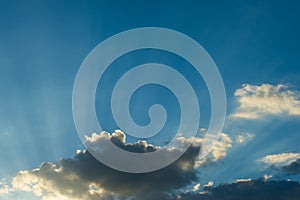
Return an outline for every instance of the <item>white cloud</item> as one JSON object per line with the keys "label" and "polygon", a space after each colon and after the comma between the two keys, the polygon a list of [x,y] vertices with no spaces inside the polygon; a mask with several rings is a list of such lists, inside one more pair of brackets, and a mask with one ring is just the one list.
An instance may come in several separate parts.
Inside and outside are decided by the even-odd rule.
{"label": "white cloud", "polygon": [[[84,199],[89,200],[96,199],[107,194],[99,185],[85,180],[80,177],[75,173],[71,171],[67,171],[63,170],[54,163],[43,163],[40,167],[34,170],[30,171],[21,171],[13,178],[11,190],[15,191],[34,192],[35,196],[39,197],[44,200],[50,200],[55,199],[67,200],[71,199],[76,200]],[[88,187],[93,184],[94,185],[93,189]]]}
{"label": "white cloud", "polygon": [[3,197],[7,196],[11,193],[14,192],[14,189],[7,184],[5,180],[0,180],[0,198],[1,196]]}
{"label": "white cloud", "polygon": [[235,113],[230,116],[237,118],[256,119],[261,118],[268,115],[276,115],[285,114],[299,116],[300,114],[300,92],[295,90],[290,89],[288,85],[281,84],[275,85],[268,84],[264,84],[257,86],[256,85],[244,84],[241,89],[236,90],[235,95],[238,99],[239,104],[240,104]]}
{"label": "white cloud", "polygon": [[204,188],[207,187],[205,188],[209,187],[213,187],[214,183],[213,181],[209,181],[208,183],[204,185]]}
{"label": "white cloud", "polygon": [[179,147],[188,145],[189,144],[190,144],[198,146],[202,146],[201,145],[203,142],[203,138],[195,137],[186,138],[181,135],[180,135],[176,138],[177,144],[175,144]]}
{"label": "white cloud", "polygon": [[201,185],[200,184],[199,182],[198,184],[194,185],[193,190],[194,191],[198,191],[199,190]]}
{"label": "white cloud", "polygon": [[287,166],[296,161],[299,159],[300,159],[300,153],[283,153],[279,154],[276,154],[268,155],[259,160],[261,162],[265,163],[267,165],[278,168],[282,167]]}
{"label": "white cloud", "polygon": [[253,180],[249,178],[247,179],[238,179],[233,182],[235,183],[239,183],[250,182]]}
{"label": "white cloud", "polygon": [[270,180],[273,176],[271,175],[264,174],[266,175],[263,176],[263,180],[266,181]]}
{"label": "white cloud", "polygon": [[[204,165],[210,164],[211,162],[215,162],[220,160],[226,157],[228,149],[232,147],[232,143],[233,143],[232,139],[229,135],[225,133],[221,133],[219,138],[218,140],[212,148],[212,150],[210,154],[206,157],[201,159],[196,160],[194,168],[198,168]],[[179,146],[188,144],[192,143],[192,145],[197,146],[201,146],[204,140],[203,138],[195,137],[191,138],[187,138],[179,136],[177,139],[178,143]],[[208,131],[202,127],[201,132],[203,134],[204,134]]]}
{"label": "white cloud", "polygon": [[216,143],[214,147],[213,146],[212,154],[215,160],[219,160],[223,158],[227,155],[227,150],[232,147],[232,140],[227,134],[223,133],[221,133],[220,138]]}
{"label": "white cloud", "polygon": [[105,147],[108,146],[103,142],[106,140],[111,140],[116,143],[115,144],[121,148],[123,147],[126,149],[127,146],[135,147],[134,151],[137,150],[144,152],[150,151],[154,151],[162,148],[158,147],[160,146],[155,146],[151,144],[148,144],[147,141],[143,140],[139,140],[135,143],[134,144],[126,143],[126,134],[120,130],[116,130],[111,134],[109,133],[104,131],[98,134],[97,133],[93,133],[90,137],[86,135],[85,138],[86,145],[92,150],[95,152],[100,152],[102,153],[106,151]]}
{"label": "white cloud", "polygon": [[236,137],[236,142],[239,144],[243,144],[248,142],[254,138],[254,135],[250,133],[246,133],[238,135]]}

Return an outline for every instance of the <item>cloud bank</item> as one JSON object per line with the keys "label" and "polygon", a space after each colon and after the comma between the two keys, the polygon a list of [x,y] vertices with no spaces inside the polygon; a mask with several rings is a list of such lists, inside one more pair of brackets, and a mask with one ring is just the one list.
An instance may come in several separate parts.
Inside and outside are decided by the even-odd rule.
{"label": "cloud bank", "polygon": [[233,183],[221,185],[215,188],[211,187],[207,187],[205,191],[197,192],[191,191],[179,194],[173,197],[173,199],[184,200],[221,200],[219,199],[226,200],[242,200],[240,199],[247,200],[281,200],[285,199],[292,200],[298,200],[300,196],[300,183],[291,181],[266,181],[262,179],[257,180],[253,180],[237,181]]}
{"label": "cloud bank", "polygon": [[[74,158],[69,158],[63,159],[57,162],[46,162],[41,164],[41,166],[33,170],[28,170],[20,171],[13,179],[11,185],[2,182],[1,196],[12,196],[14,192],[31,192],[36,196],[44,200],[60,199],[63,200],[73,200],[120,199],[129,200],[168,199],[172,199],[174,194],[185,189],[198,182],[193,189],[193,191],[198,191],[200,187],[199,178],[199,167],[208,165],[218,161],[227,156],[227,152],[233,145],[245,142],[249,136],[245,135],[238,137],[240,141],[234,140],[226,134],[222,133],[220,138],[212,150],[211,154],[205,159],[199,160],[199,154],[203,140],[202,138],[185,138],[181,136],[177,137],[178,150],[181,145],[185,145],[193,140],[192,144],[184,154],[177,161],[162,169],[150,173],[136,174],[121,172],[108,167],[97,160],[86,150],[82,151],[78,150]],[[109,140],[119,147],[132,152],[143,153],[152,152],[162,148],[149,144],[145,141],[138,141],[135,143],[126,143],[126,135],[121,131],[117,130],[111,134],[104,132],[97,134],[93,134],[87,140],[93,148],[98,148],[103,140]],[[212,187],[212,182],[202,187],[207,188]]]}
{"label": "cloud bank", "polygon": [[281,84],[275,85],[268,84],[256,85],[244,84],[241,89],[236,90],[235,95],[240,106],[236,110],[231,116],[235,118],[254,119],[258,119],[270,115],[280,115],[285,114],[295,116],[300,116],[300,92],[295,90],[290,89],[288,85]]}
{"label": "cloud bank", "polygon": [[[21,171],[13,178],[12,187],[7,189],[18,191],[33,192],[35,196],[39,197],[44,200],[57,199],[70,199],[74,200],[81,199],[85,200],[102,199],[142,199],[165,198],[171,192],[191,184],[198,179],[197,172],[195,168],[201,146],[201,140],[196,140],[184,154],[181,158],[167,167],[157,171],[143,174],[133,174],[117,171],[104,165],[97,160],[87,151],[78,151],[75,157],[71,159],[63,159],[56,163],[46,162],[39,167],[31,171]],[[160,148],[149,144],[145,141],[141,141],[131,144],[126,143],[125,133],[117,131],[111,135],[104,132],[91,138],[90,142],[98,143],[100,139],[108,139],[120,147],[135,152],[151,152]],[[180,141],[184,142],[183,137]]]}

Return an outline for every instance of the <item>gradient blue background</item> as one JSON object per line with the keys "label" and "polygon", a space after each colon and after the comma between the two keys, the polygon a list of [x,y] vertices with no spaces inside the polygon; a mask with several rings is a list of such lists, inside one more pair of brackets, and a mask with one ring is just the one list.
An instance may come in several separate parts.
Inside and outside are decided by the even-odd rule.
{"label": "gradient blue background", "polygon": [[[294,1],[229,1],[218,2],[174,1],[20,1],[6,1],[0,0],[0,148],[1,152],[0,165],[0,177],[10,177],[20,170],[35,168],[45,161],[54,161],[64,157],[72,157],[77,149],[84,149],[76,131],[73,121],[71,104],[73,83],[78,69],[85,56],[100,42],[117,33],[133,28],[151,26],[170,28],[182,32],[199,42],[209,53],[217,65],[223,77],[228,97],[228,113],[231,113],[236,104],[233,98],[234,91],[244,83],[256,84],[269,83],[275,84],[282,83],[292,84],[296,89],[300,90],[300,71],[299,52],[300,18],[299,14],[300,2]],[[237,155],[226,158],[221,168],[212,167],[206,172],[207,179],[229,180],[243,176],[261,176],[249,164],[251,160],[271,152],[276,153],[287,151],[300,151],[299,118],[286,118],[280,120],[276,119],[260,122],[249,122],[237,121],[233,123],[226,123],[224,131],[238,132],[245,129],[260,134],[248,146],[235,153]]]}

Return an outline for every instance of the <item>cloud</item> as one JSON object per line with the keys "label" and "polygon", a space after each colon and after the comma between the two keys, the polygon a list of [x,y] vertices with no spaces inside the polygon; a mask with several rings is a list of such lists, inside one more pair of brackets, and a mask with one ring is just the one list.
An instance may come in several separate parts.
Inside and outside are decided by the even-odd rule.
{"label": "cloud", "polygon": [[[162,169],[153,172],[136,174],[121,172],[108,167],[97,160],[86,150],[81,151],[77,150],[74,158],[70,158],[62,159],[57,162],[46,162],[41,164],[41,166],[33,170],[28,170],[20,171],[13,179],[10,186],[7,183],[0,191],[6,195],[11,195],[15,192],[31,192],[36,196],[44,200],[60,199],[63,200],[70,200],[117,199],[141,199],[145,200],[150,199],[168,199],[173,194],[189,186],[198,182],[194,187],[193,191],[199,190],[200,186],[197,168],[218,161],[226,156],[228,149],[232,147],[232,140],[227,134],[222,133],[220,138],[209,157],[207,159],[199,160],[199,154],[203,140],[202,138],[185,138],[180,135],[177,139],[177,147],[180,151],[180,147],[185,145],[193,140],[192,144],[184,154],[176,161],[170,165]],[[126,135],[121,131],[117,130],[111,134],[104,132],[97,134],[93,134],[85,140],[90,143],[91,147],[98,148],[103,140],[109,140],[119,147],[128,151],[141,153],[152,152],[162,148],[149,144],[145,141],[138,141],[135,143],[126,143]],[[213,182],[209,182],[209,186],[204,184],[204,188],[213,186]]]}
{"label": "cloud", "polygon": [[4,197],[6,196],[12,192],[13,192],[13,189],[7,184],[5,180],[0,180],[0,197]]}
{"label": "cloud", "polygon": [[[195,164],[194,168],[197,168],[202,166],[212,164],[210,163],[216,162],[222,159],[227,156],[227,153],[228,151],[232,146],[233,141],[229,135],[225,133],[221,133],[220,136],[220,137],[213,147],[211,152],[208,156],[203,159],[200,160],[198,159],[195,160]],[[193,145],[197,146],[201,146],[203,139],[201,138],[190,138],[178,137],[177,140],[180,144],[187,144],[192,142],[190,141],[193,141]],[[205,129],[203,129],[201,130],[202,134],[205,134],[207,130]]]}
{"label": "cloud", "polygon": [[240,105],[236,110],[237,111],[230,116],[236,118],[254,119],[258,119],[270,115],[279,115],[284,114],[296,116],[300,116],[300,92],[295,90],[290,89],[288,85],[281,84],[275,85],[268,84],[264,84],[257,86],[256,85],[244,84],[241,89],[236,90],[235,95]]}
{"label": "cloud", "polygon": [[44,163],[38,168],[31,171],[22,171],[18,173],[16,177],[13,178],[12,184],[12,188],[16,191],[33,192],[35,196],[39,197],[44,200],[56,199],[60,199],[64,200],[71,199],[77,200],[82,199],[92,199],[106,198],[109,193],[103,190],[98,184],[94,184],[93,182],[86,180],[79,175],[69,169],[64,162],[67,161],[62,160],[61,166],[54,163]]}
{"label": "cloud", "polygon": [[100,152],[104,153],[105,149],[102,147],[107,145],[102,145],[104,140],[109,140],[117,146],[127,151],[138,153],[142,153],[151,152],[161,149],[160,148],[159,146],[155,146],[151,144],[148,144],[147,141],[141,140],[140,140],[133,144],[127,143],[126,142],[126,135],[120,130],[116,130],[114,133],[110,134],[107,132],[102,132],[99,134],[94,133],[90,136],[92,137],[86,136],[85,137],[85,141],[87,145],[91,149],[96,152]]}
{"label": "cloud", "polygon": [[280,168],[290,174],[300,174],[300,159],[299,159],[295,161],[286,166],[282,166],[284,167]]}
{"label": "cloud", "polygon": [[[212,148],[211,152],[210,153],[206,158],[199,160],[198,157],[195,159],[194,168],[197,168],[202,166],[205,165],[211,164],[212,162],[216,162],[222,159],[227,156],[227,153],[229,149],[233,146],[233,141],[231,137],[227,134],[225,133],[221,133],[219,138],[218,140]],[[180,136],[177,139],[177,147],[184,146],[188,144],[192,143],[192,146],[200,146],[201,148],[201,145],[204,139],[200,137],[191,138],[187,138]],[[203,128],[201,130],[201,134],[206,134],[207,130]]]}
{"label": "cloud", "polygon": [[199,183],[193,186],[193,191],[198,191],[200,188],[201,184]]}
{"label": "cloud", "polygon": [[[63,159],[56,163],[48,162],[44,163],[39,167],[33,170],[20,171],[13,179],[11,188],[15,191],[33,192],[35,196],[37,196],[44,200],[55,199],[70,199],[74,200],[81,199],[85,200],[102,199],[117,199],[117,197],[125,199],[144,199],[163,198],[173,191],[187,186],[198,180],[196,168],[194,168],[195,163],[198,158],[201,145],[199,141],[192,145],[183,155],[180,159],[168,166],[160,170],[153,172],[141,174],[133,174],[117,171],[104,165],[97,160],[87,151],[77,151],[75,157],[71,159]],[[90,138],[90,142],[98,143],[100,139],[108,139],[122,148],[136,152],[148,152],[157,150],[159,147],[151,145],[144,141],[139,141],[133,144],[127,144],[125,135],[121,131],[117,131],[111,135],[105,132],[99,134],[95,134]]]}
{"label": "cloud", "polygon": [[236,136],[236,142],[239,144],[243,144],[248,142],[254,138],[254,135],[250,133],[244,133],[246,134],[241,134]]}
{"label": "cloud", "polygon": [[276,154],[268,155],[259,160],[261,162],[265,163],[267,165],[279,168],[280,167],[286,166],[294,162],[299,159],[300,159],[300,153],[283,153],[279,154]]}
{"label": "cloud", "polygon": [[213,181],[209,181],[208,183],[204,185],[204,188],[208,188],[213,187],[214,183]]}
{"label": "cloud", "polygon": [[269,175],[265,174],[263,177],[263,180],[266,181],[272,178],[273,176],[274,175]]}
{"label": "cloud", "polygon": [[232,147],[232,140],[227,134],[223,133],[221,133],[220,138],[220,140],[218,140],[213,148],[212,152],[212,156],[213,154],[215,160],[219,160],[223,158],[227,155],[227,150]]}
{"label": "cloud", "polygon": [[219,199],[226,200],[264,200],[268,199],[277,200],[287,199],[290,200],[298,200],[300,195],[300,183],[291,181],[269,181],[261,179],[257,180],[237,181],[230,184],[226,184],[220,185],[216,187],[208,187],[205,191],[201,192],[197,192],[191,191],[179,194],[173,197],[173,199],[184,200],[221,200]]}
{"label": "cloud", "polygon": [[288,173],[295,174],[300,174],[300,153],[283,153],[279,154],[268,155],[259,160],[261,162],[262,162],[268,166],[269,166],[276,169],[282,170]]}

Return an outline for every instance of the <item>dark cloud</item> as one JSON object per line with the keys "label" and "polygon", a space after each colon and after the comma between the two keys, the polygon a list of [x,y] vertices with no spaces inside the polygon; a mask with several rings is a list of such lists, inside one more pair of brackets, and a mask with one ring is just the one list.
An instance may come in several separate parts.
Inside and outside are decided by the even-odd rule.
{"label": "dark cloud", "polygon": [[[35,195],[48,199],[64,199],[109,199],[113,198],[122,199],[154,199],[152,198],[166,199],[170,193],[174,192],[191,184],[197,180],[197,173],[194,167],[200,151],[200,143],[193,145],[184,153],[182,157],[172,164],[160,170],[148,173],[136,174],[121,172],[108,167],[97,160],[87,151],[79,151],[74,158],[63,159],[56,163],[44,163],[37,169],[30,171],[22,171],[14,178],[13,185],[15,190],[33,191]],[[149,152],[157,150],[158,147],[153,146],[141,141],[133,144],[126,144],[124,135],[119,132],[112,134],[109,139],[114,143],[124,149],[135,152]]]}
{"label": "dark cloud", "polygon": [[[199,166],[205,166],[217,161],[225,157],[227,153],[228,149],[232,147],[232,140],[227,134],[222,133],[219,140],[214,147],[211,154],[205,159],[200,160],[199,155],[203,139],[198,137],[196,138],[185,138],[180,135],[177,139],[176,148],[164,148],[164,151],[171,154],[174,150],[178,151],[182,151],[181,147],[193,142],[192,144],[181,157],[170,165],[157,171],[146,173],[127,173],[115,170],[103,164],[93,157],[89,150],[80,151],[72,158],[64,158],[57,162],[48,162],[44,163],[39,167],[33,170],[20,171],[13,179],[9,193],[20,191],[32,192],[37,196],[44,200],[56,199],[67,200],[96,200],[100,199],[109,200],[138,200],[159,199],[164,200],[178,198],[172,195],[176,194],[180,191],[184,191],[193,184],[198,183],[194,190],[199,190],[200,185],[198,180]],[[145,141],[141,141],[131,144],[126,142],[126,135],[120,131],[116,131],[111,134],[104,132],[96,134],[86,138],[93,149],[103,151],[101,143],[105,140],[109,140],[119,147],[127,151],[138,153],[144,153],[156,151],[163,148],[149,144]],[[184,195],[195,195],[192,193],[183,193],[180,198],[185,198]],[[204,186],[205,189],[210,188],[210,186]]]}
{"label": "dark cloud", "polygon": [[191,192],[182,193],[175,196],[171,199],[188,200],[242,200],[240,199],[247,200],[300,200],[300,185],[298,182],[288,181],[273,181],[255,180],[250,181],[238,182],[235,183],[221,185],[214,188],[209,188],[205,191],[201,193]]}
{"label": "dark cloud", "polygon": [[290,174],[300,174],[300,159],[297,160],[293,162],[288,165],[282,167],[281,169],[286,172]]}
{"label": "dark cloud", "polygon": [[192,147],[183,155],[183,157],[170,166],[154,172],[139,174],[124,173],[110,168],[104,165],[97,160],[87,151],[78,154],[72,159],[64,159],[59,162],[63,170],[62,173],[68,173],[69,171],[77,175],[86,182],[94,182],[100,184],[105,190],[115,192],[122,195],[132,195],[143,196],[146,194],[156,194],[181,188],[191,183],[197,179],[196,173],[194,169],[190,168],[187,170],[182,168],[181,165],[184,162],[191,162],[190,165],[192,165],[195,158],[198,154],[200,148]]}

